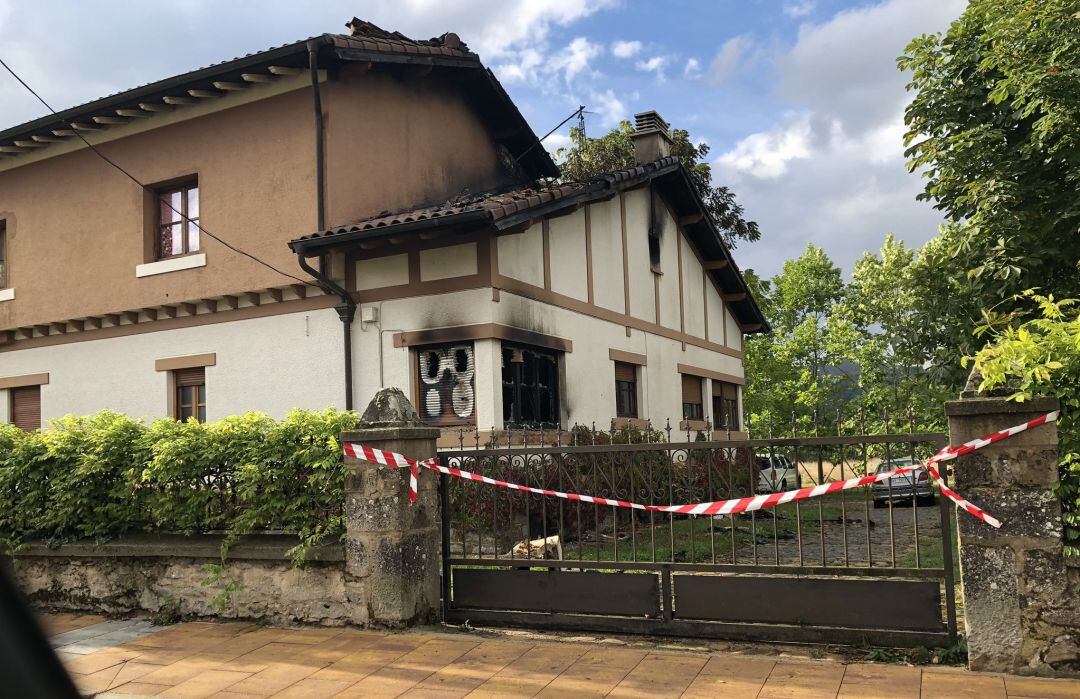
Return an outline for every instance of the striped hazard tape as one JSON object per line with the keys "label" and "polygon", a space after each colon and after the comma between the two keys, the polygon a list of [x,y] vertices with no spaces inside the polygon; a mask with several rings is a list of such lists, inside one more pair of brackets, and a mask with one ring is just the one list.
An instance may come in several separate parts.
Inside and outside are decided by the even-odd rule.
{"label": "striped hazard tape", "polygon": [[921,467],[925,468],[938,485],[942,494],[966,512],[994,527],[1000,527],[1002,523],[946,486],[934,464],[954,459],[1029,429],[1057,420],[1059,412],[1055,411],[1026,422],[966,443],[958,447],[947,446],[923,463],[886,472],[783,492],[718,501],[667,505],[649,505],[594,496],[543,489],[503,481],[467,471],[441,465],[433,458],[421,461],[414,460],[397,453],[378,449],[354,443],[343,443],[344,455],[370,462],[395,467],[410,468],[410,501],[415,502],[420,467],[444,474],[522,492],[608,506],[659,512],[700,515],[715,515],[736,514],[763,509],[853,488],[862,487],[900,475],[910,473]]}

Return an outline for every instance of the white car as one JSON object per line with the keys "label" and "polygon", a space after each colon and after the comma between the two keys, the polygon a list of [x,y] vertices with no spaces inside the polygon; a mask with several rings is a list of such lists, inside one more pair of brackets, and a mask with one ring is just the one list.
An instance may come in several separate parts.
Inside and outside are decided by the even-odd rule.
{"label": "white car", "polygon": [[782,492],[800,487],[797,468],[785,455],[758,455],[759,475],[757,491],[763,493]]}

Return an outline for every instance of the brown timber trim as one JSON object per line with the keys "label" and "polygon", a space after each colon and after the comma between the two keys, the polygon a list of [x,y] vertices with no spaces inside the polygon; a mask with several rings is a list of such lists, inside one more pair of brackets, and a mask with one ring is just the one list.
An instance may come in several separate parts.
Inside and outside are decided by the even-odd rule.
{"label": "brown timber trim", "polygon": [[544,288],[548,290],[552,290],[550,243],[550,231],[549,220],[546,216],[542,221],[542,240]]}
{"label": "brown timber trim", "polygon": [[660,273],[653,272],[654,288],[654,304],[655,324],[659,326],[661,322],[660,293]]}
{"label": "brown timber trim", "polygon": [[612,427],[615,429],[624,429],[628,428],[642,430],[648,429],[650,424],[648,419],[624,417],[614,417],[611,421]]}
{"label": "brown timber trim", "polygon": [[17,350],[118,337],[226,322],[266,317],[291,313],[331,308],[340,301],[336,296],[320,295],[307,298],[258,306],[249,306],[235,310],[222,310],[218,312],[160,320],[152,323],[119,325],[76,333],[31,338],[0,346],[0,353]]}
{"label": "brown timber trim", "polygon": [[586,258],[587,301],[590,305],[594,304],[594,279],[593,262],[591,220],[590,207],[587,203],[584,207],[585,240]]}
{"label": "brown timber trim", "polygon": [[[623,192],[619,192],[620,221],[621,227],[622,259],[623,271],[624,313],[628,318],[631,314],[630,301],[629,263],[628,246],[628,240],[626,223],[625,200]],[[627,338],[631,335],[631,325],[626,325],[625,329]]]}
{"label": "brown timber trim", "polygon": [[682,431],[690,430],[697,431],[705,431],[708,427],[708,420],[683,420],[679,422],[679,430]]}
{"label": "brown timber trim", "polygon": [[469,340],[498,339],[532,345],[569,353],[573,351],[573,342],[570,340],[497,323],[476,324],[394,333],[393,338],[394,347],[407,347],[449,343]]}
{"label": "brown timber trim", "polygon": [[182,369],[207,367],[216,365],[216,353],[207,353],[205,354],[194,355],[157,359],[155,362],[155,371],[159,372],[172,371]]}
{"label": "brown timber trim", "polygon": [[713,379],[741,385],[745,385],[746,381],[745,378],[712,370],[679,363],[676,368],[680,374],[684,374]]}
{"label": "brown timber trim", "polygon": [[[684,236],[681,229],[676,228],[679,238],[677,241],[677,262],[679,305],[680,333],[685,335],[685,298],[683,268],[682,251]],[[684,340],[682,343],[682,350],[686,350],[686,344]]]}
{"label": "brown timber trim", "polygon": [[493,282],[504,291],[613,323],[629,327],[677,341],[740,359],[744,358],[744,353],[726,346],[693,336],[646,321],[598,306],[592,305],[578,299],[546,290],[509,277],[498,275]]}
{"label": "brown timber trim", "polygon": [[49,373],[32,374],[0,378],[0,390],[7,389],[46,385],[50,383],[50,377]]}
{"label": "brown timber trim", "polygon": [[647,355],[641,354],[610,348],[609,351],[609,360],[621,362],[643,366],[647,365]]}

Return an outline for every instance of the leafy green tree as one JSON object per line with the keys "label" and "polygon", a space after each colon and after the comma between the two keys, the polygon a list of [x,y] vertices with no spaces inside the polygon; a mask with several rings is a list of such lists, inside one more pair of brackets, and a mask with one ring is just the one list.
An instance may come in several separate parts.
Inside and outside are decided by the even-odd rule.
{"label": "leafy green tree", "polygon": [[1080,257],[1080,95],[1080,5],[1074,0],[973,0],[944,35],[925,35],[913,40],[897,63],[912,75],[909,88],[915,95],[906,112],[909,167],[928,179],[920,198],[932,201],[952,222],[924,254],[927,317],[937,315],[951,330],[930,335],[940,354],[933,361],[956,377],[958,360],[972,348],[967,337],[979,319],[972,309],[991,309],[1007,313],[1013,296],[1024,289],[1038,287],[1062,297],[1080,295],[1080,279],[1075,264]]}
{"label": "leafy green tree", "polygon": [[1074,299],[1062,300],[1025,291],[1019,299],[1035,303],[1036,313],[1018,324],[1010,322],[995,325],[993,320],[980,327],[980,333],[989,333],[994,341],[974,355],[974,365],[982,377],[980,391],[1007,388],[1012,400],[1023,401],[1037,395],[1054,395],[1060,398],[1063,410],[1058,424],[1061,444],[1060,481],[1057,488],[1062,500],[1066,553],[1074,557],[1080,557],[1080,418],[1080,309],[1080,304]]}
{"label": "leafy green tree", "polygon": [[[672,154],[680,157],[687,168],[692,184],[704,203],[705,208],[723,234],[727,243],[733,248],[738,241],[754,242],[761,238],[757,223],[746,219],[743,208],[739,205],[733,192],[725,186],[713,186],[711,167],[705,159],[710,150],[706,143],[694,144],[686,130],[675,129],[670,132],[673,141]],[[582,129],[575,127],[570,128],[571,147],[558,149],[556,156],[561,162],[561,178],[567,181],[582,180],[607,172],[628,168],[635,164],[633,144],[631,138],[634,129],[630,122],[623,120],[618,127],[599,137],[587,137]]]}
{"label": "leafy green tree", "polygon": [[773,329],[772,334],[748,336],[745,343],[748,384],[744,398],[744,407],[752,431],[758,434],[789,429],[792,413],[805,428],[816,409],[824,422],[841,404],[845,386],[850,386],[852,378],[838,370],[846,361],[852,326],[837,314],[845,294],[841,271],[821,248],[809,244],[801,257],[786,262],[781,273],[766,282],[748,272],[748,281]]}

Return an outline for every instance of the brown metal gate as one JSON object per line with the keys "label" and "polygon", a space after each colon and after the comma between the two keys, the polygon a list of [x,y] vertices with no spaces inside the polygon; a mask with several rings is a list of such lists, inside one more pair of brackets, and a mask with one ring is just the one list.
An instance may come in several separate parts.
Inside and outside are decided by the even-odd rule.
{"label": "brown metal gate", "polygon": [[[936,507],[904,498],[908,491],[887,481],[876,508],[871,488],[861,488],[751,513],[719,517],[644,512],[564,500],[442,476],[443,610],[447,623],[764,640],[907,646],[947,646],[956,640],[952,506],[938,496]],[[702,434],[697,441],[670,441],[671,433],[571,431],[502,433],[499,444],[483,443],[478,435],[462,438],[458,449],[439,452],[440,463],[521,485],[654,504],[714,501],[782,489],[770,476],[795,477],[784,489],[871,474],[880,465],[928,457],[947,442],[941,433],[827,436],[783,439],[715,440],[716,434]],[[772,463],[795,468],[761,471]]]}

